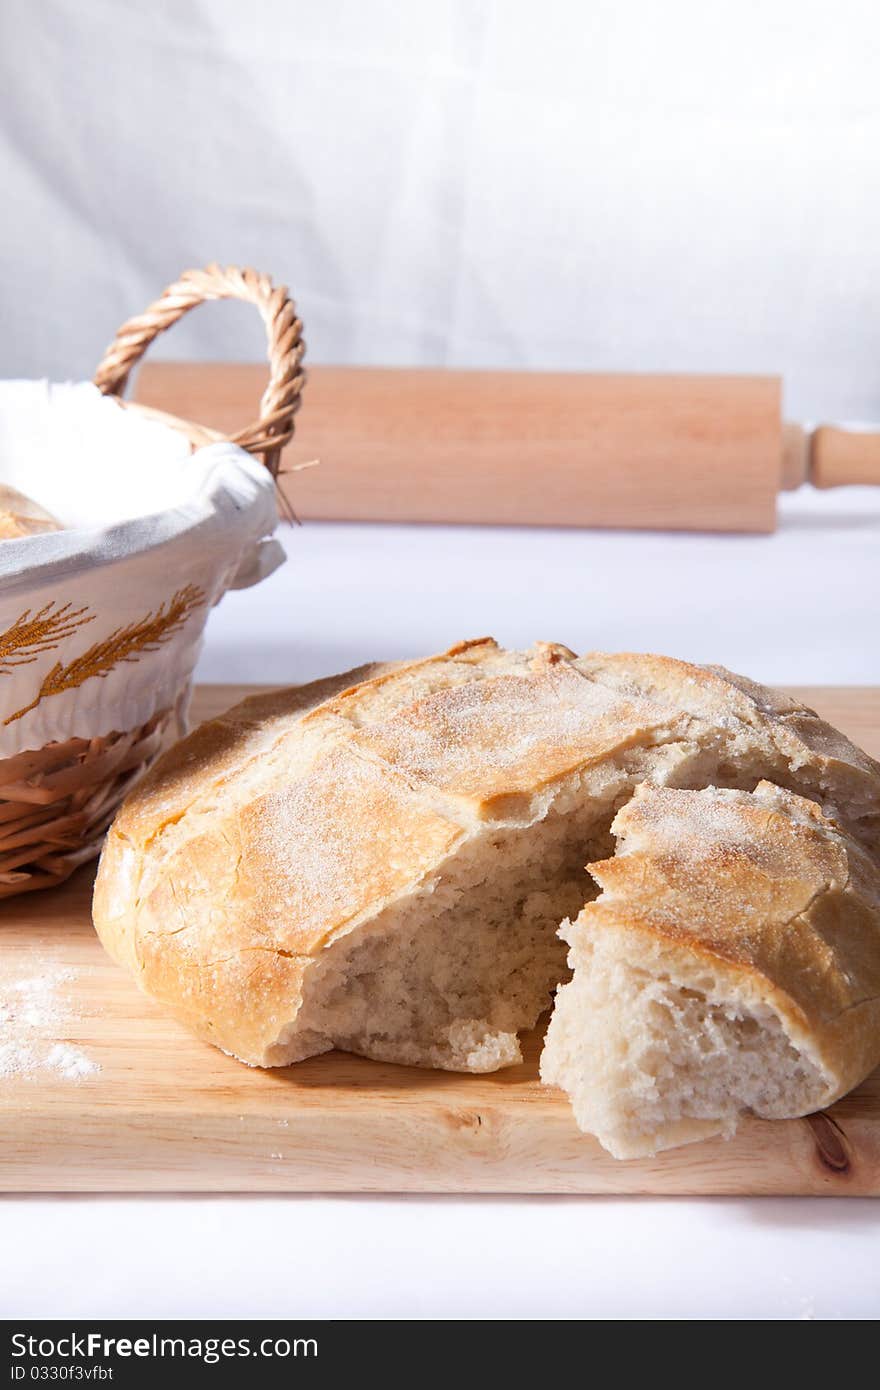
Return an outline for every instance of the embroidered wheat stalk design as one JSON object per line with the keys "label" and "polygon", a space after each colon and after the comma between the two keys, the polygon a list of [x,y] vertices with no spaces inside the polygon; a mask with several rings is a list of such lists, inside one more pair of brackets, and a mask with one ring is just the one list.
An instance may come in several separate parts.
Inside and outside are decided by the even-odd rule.
{"label": "embroidered wheat stalk design", "polygon": [[13,668],[33,663],[40,655],[57,647],[61,641],[73,635],[77,629],[94,620],[94,614],[87,616],[88,608],[73,609],[70,602],[56,609],[54,600],[33,614],[27,608],[15,622],[0,635],[0,675],[10,675]]}
{"label": "embroidered wheat stalk design", "polygon": [[180,629],[194,610],[205,602],[204,592],[196,585],[187,585],[175,593],[169,601],[137,621],[118,629],[68,663],[57,662],[45,676],[34,700],[4,720],[4,725],[8,725],[30,712],[44,699],[78,687],[91,678],[104,678],[120,664],[136,662],[142,655],[155,651]]}

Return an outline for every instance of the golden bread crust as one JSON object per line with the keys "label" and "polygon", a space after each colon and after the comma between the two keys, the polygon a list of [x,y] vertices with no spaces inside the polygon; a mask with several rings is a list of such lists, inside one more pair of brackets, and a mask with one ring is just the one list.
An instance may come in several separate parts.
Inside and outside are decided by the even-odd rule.
{"label": "golden bread crust", "polygon": [[366,667],[303,687],[253,697],[196,730],[162,757],[126,801],[108,835],[95,887],[94,922],[104,945],[141,983],[196,1031],[248,1062],[261,1063],[296,1018],[305,974],[328,944],[369,925],[384,908],[436,880],[449,857],[488,821],[531,824],[589,768],[618,766],[670,744],[685,768],[694,748],[731,745],[746,731],[775,780],[818,787],[832,808],[852,804],[867,835],[876,832],[880,766],[794,701],[722,671],[653,656],[591,654],[577,660],[566,647],[541,643],[527,653],[506,652],[486,637],[425,660],[391,666]]}

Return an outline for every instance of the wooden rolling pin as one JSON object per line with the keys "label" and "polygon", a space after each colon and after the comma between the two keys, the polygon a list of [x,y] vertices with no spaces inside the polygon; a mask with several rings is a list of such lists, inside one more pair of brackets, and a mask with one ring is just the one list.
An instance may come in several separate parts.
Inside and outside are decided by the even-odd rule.
{"label": "wooden rolling pin", "polygon": [[[285,474],[282,485],[298,516],[304,519],[523,524],[692,530],[769,532],[775,528],[777,492],[809,481],[820,487],[880,481],[880,434],[859,434],[824,426],[811,433],[781,420],[781,380],[767,377],[540,373],[317,367],[310,367],[303,409],[282,466],[286,470],[317,459],[320,465]],[[232,433],[251,417],[266,382],[264,365],[150,363],[141,368],[135,395],[141,403]]]}

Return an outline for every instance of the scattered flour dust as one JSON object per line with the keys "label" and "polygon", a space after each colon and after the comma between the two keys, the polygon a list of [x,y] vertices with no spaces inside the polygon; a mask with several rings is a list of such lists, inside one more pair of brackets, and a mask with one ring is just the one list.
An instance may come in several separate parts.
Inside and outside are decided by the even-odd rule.
{"label": "scattered flour dust", "polygon": [[52,1075],[75,1081],[96,1075],[101,1068],[82,1051],[64,1040],[65,1024],[77,1016],[66,988],[76,978],[73,970],[57,968],[44,971],[40,974],[14,979],[0,977],[0,1077]]}

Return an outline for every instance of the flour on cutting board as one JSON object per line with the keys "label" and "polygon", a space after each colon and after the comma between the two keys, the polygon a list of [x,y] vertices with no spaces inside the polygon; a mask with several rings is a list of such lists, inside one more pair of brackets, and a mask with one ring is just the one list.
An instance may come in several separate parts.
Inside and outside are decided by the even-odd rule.
{"label": "flour on cutting board", "polygon": [[101,1067],[82,1051],[65,1040],[65,1025],[77,1016],[69,988],[76,976],[70,969],[56,968],[17,978],[0,977],[0,1077],[51,1075],[77,1081],[97,1074]]}

